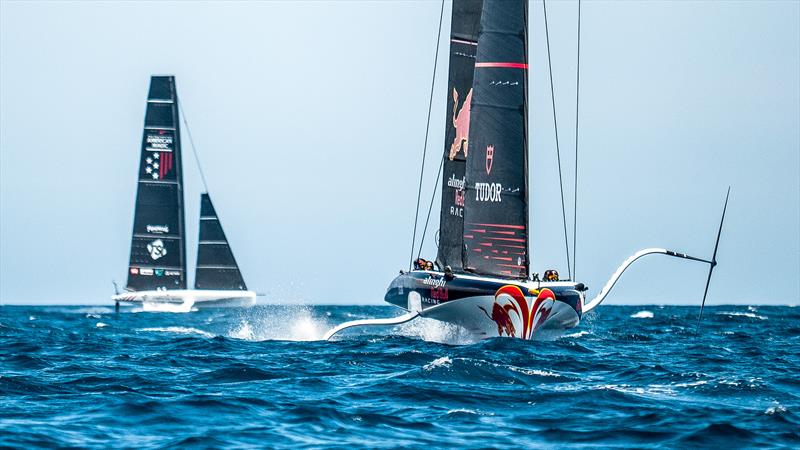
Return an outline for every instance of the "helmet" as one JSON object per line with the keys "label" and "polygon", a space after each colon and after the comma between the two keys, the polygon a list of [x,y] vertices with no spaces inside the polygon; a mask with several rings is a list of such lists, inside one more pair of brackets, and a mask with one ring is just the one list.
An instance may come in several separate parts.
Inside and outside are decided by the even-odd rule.
{"label": "helmet", "polygon": [[544,279],[547,281],[559,281],[559,276],[557,271],[553,269],[551,269],[544,272]]}

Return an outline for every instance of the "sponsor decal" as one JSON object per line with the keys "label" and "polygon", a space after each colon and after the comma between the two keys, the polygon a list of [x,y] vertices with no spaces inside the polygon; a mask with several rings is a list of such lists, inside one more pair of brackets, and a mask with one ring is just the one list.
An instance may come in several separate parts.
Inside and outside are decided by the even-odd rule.
{"label": "sponsor decal", "polygon": [[167,251],[162,240],[161,239],[157,239],[148,244],[147,245],[147,250],[153,260],[157,260],[166,255]]}
{"label": "sponsor decal", "polygon": [[146,150],[153,152],[172,152],[173,136],[164,130],[159,130],[157,134],[147,134],[146,139]]}
{"label": "sponsor decal", "polygon": [[164,273],[165,276],[180,276],[181,272],[180,271],[170,270],[165,270]]}
{"label": "sponsor decal", "polygon": [[456,114],[459,94],[454,87],[453,92],[454,105],[453,108],[453,117],[452,122],[456,132],[456,135],[449,151],[449,160],[454,160],[455,156],[463,149],[465,159],[468,154],[468,145],[471,101],[472,95],[472,89],[470,89],[464,101],[460,110]]}
{"label": "sponsor decal", "polygon": [[454,201],[457,206],[464,207],[465,203],[465,191],[461,190],[456,190],[455,193],[455,199]]}
{"label": "sponsor decal", "polygon": [[545,288],[540,291],[531,291],[537,296],[530,308],[527,300],[519,287],[514,285],[506,285],[496,291],[491,314],[479,304],[478,308],[482,310],[487,317],[497,324],[498,336],[504,335],[526,339],[531,339],[535,333],[548,318],[556,298],[554,293],[549,289]]}
{"label": "sponsor decal", "polygon": [[465,191],[461,190],[455,190],[455,197],[454,201],[455,205],[450,207],[450,214],[463,218],[463,208],[465,204]]}
{"label": "sponsor decal", "polygon": [[163,276],[164,274],[164,269],[154,269],[154,274],[159,277]]}
{"label": "sponsor decal", "polygon": [[488,176],[491,172],[492,167],[493,163],[494,147],[493,145],[488,145],[486,149],[485,166],[486,172]]}
{"label": "sponsor decal", "polygon": [[500,183],[475,183],[476,193],[476,200],[483,202],[501,202],[502,184]]}
{"label": "sponsor decal", "polygon": [[145,268],[141,268],[140,267],[139,272],[140,275],[151,276],[153,275],[153,269]]}
{"label": "sponsor decal", "polygon": [[173,165],[173,136],[170,131],[160,130],[156,133],[150,133],[145,136],[145,151],[150,152],[145,158],[142,165],[144,172],[142,176],[149,179],[157,180],[164,179],[172,174]]}
{"label": "sponsor decal", "polygon": [[436,278],[430,277],[423,280],[422,281],[423,284],[430,286],[438,287],[442,287],[446,284],[446,280],[443,278]]}
{"label": "sponsor decal", "polygon": [[434,298],[428,297],[421,295],[421,302],[427,304],[436,305],[440,304],[440,300]]}
{"label": "sponsor decal", "polygon": [[453,174],[450,175],[452,176],[448,179],[447,186],[454,188],[454,206],[450,206],[450,214],[459,217],[463,217],[463,212],[465,192],[464,190],[466,185],[465,176],[459,179]]}
{"label": "sponsor decal", "polygon": [[138,275],[139,273],[139,268],[135,267],[131,267],[130,270],[130,274],[134,275]]}
{"label": "sponsor decal", "polygon": [[147,233],[158,234],[165,234],[169,233],[169,229],[168,225],[151,225],[147,224],[146,229]]}
{"label": "sponsor decal", "polygon": [[432,287],[430,294],[432,299],[440,301],[445,301],[449,299],[449,289],[446,287]]}
{"label": "sponsor decal", "polygon": [[459,179],[455,177],[455,174],[451,174],[451,177],[448,179],[447,186],[452,187],[459,190],[464,190],[465,186],[465,176],[460,179]]}

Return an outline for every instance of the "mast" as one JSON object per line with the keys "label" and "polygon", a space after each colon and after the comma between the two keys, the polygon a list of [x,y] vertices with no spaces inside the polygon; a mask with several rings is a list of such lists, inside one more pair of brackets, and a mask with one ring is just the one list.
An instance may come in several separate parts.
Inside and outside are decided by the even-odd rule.
{"label": "mast", "polygon": [[442,268],[449,265],[454,271],[462,271],[465,187],[465,172],[467,156],[471,147],[469,139],[470,114],[476,51],[483,0],[454,0],[452,8],[449,69],[447,96],[447,111],[445,133],[443,175],[438,254],[436,262]]}
{"label": "mast", "polygon": [[245,283],[228,242],[214,207],[208,194],[203,192],[201,199],[199,236],[195,282],[195,289],[247,290]]}
{"label": "mast", "polygon": [[151,76],[141,149],[127,287],[132,290],[186,289],[186,269],[180,133],[176,88],[174,76]]}
{"label": "mast", "polygon": [[526,0],[484,0],[476,58],[469,135],[469,155],[466,166],[466,190],[464,214],[464,267],[468,271],[484,275],[514,278],[527,278],[529,271],[527,94],[527,35],[528,13]]}

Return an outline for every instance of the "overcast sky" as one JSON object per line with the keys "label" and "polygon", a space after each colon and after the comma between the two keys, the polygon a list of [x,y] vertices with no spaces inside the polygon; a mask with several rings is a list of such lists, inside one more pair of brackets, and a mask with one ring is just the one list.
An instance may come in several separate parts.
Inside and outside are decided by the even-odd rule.
{"label": "overcast sky", "polygon": [[[150,74],[173,74],[216,206],[249,288],[268,294],[267,302],[348,303],[381,304],[385,289],[400,268],[407,267],[440,4],[435,1],[194,3],[190,2],[1,2],[0,7],[0,299],[4,303],[110,303],[111,279],[125,283],[146,95]],[[800,2],[613,2],[585,1],[582,8],[580,150],[577,275],[595,294],[624,258],[642,247],[659,246],[710,258],[726,188],[733,187],[708,303],[800,303]],[[530,2],[530,90],[532,270],[566,269],[541,1]],[[629,270],[606,302],[699,304],[708,266],[652,255]],[[551,1],[548,14],[566,191],[571,211],[575,115],[576,1]],[[201,184],[188,142],[183,139],[190,284],[193,276]],[[442,153],[446,102],[447,39],[442,38],[427,163],[435,168]],[[435,258],[433,232],[429,232],[423,256]],[[425,180],[426,206],[435,174],[431,169]],[[449,1],[442,34],[449,34]],[[438,197],[432,227],[438,229]]]}

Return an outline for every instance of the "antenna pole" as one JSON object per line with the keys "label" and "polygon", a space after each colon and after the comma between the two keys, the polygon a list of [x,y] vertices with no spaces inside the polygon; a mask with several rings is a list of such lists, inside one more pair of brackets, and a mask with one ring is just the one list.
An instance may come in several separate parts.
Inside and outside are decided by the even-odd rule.
{"label": "antenna pole", "polygon": [[436,45],[434,65],[432,77],[429,104],[424,142],[420,176],[418,190],[418,196],[416,205],[414,227],[412,237],[412,242],[409,263],[409,272],[412,268],[412,262],[414,258],[414,251],[419,214],[419,209],[420,205],[427,146],[430,124],[430,119],[432,107],[432,103],[434,92],[436,70],[438,63],[438,58],[442,25],[444,8],[444,0],[442,0]]}
{"label": "antenna pole", "polygon": [[577,42],[577,56],[576,79],[576,98],[575,121],[575,155],[574,178],[574,199],[573,203],[574,207],[573,220],[573,244],[572,249],[573,253],[572,258],[573,265],[572,274],[573,279],[577,280],[576,268],[577,262],[577,248],[576,244],[577,226],[577,207],[578,175],[578,149],[579,127],[579,97],[580,75],[580,47],[581,15],[581,0],[578,0]]}

